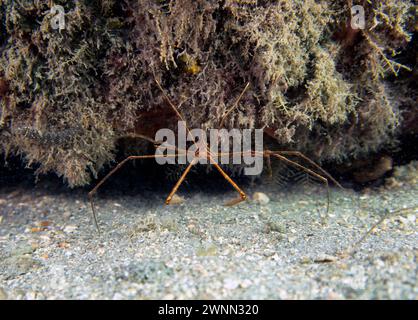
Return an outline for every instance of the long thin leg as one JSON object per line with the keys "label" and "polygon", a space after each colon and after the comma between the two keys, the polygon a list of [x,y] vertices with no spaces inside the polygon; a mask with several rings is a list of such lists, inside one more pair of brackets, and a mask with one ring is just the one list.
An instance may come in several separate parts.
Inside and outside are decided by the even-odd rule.
{"label": "long thin leg", "polygon": [[344,188],[326,171],[324,169],[309,158],[300,152],[298,151],[271,151],[271,152],[283,155],[291,155],[302,158],[302,159],[306,161],[314,167],[323,174],[323,176],[327,177],[327,179],[331,180],[335,185],[342,189]]}
{"label": "long thin leg", "polygon": [[265,155],[267,162],[268,175],[270,180],[274,179],[273,178],[273,173],[271,163],[271,158],[269,154],[268,154],[266,155]]}
{"label": "long thin leg", "polygon": [[327,215],[329,211],[330,201],[330,196],[328,180],[326,178],[310,169],[303,166],[291,160],[290,160],[283,156],[279,154],[270,151],[266,151],[265,153],[266,155],[270,154],[270,155],[275,157],[290,165],[302,170],[313,176],[317,178],[325,184],[327,189]]}
{"label": "long thin leg", "polygon": [[[330,196],[328,180],[323,176],[304,166],[303,166],[296,162],[288,159],[280,154],[282,152],[291,154],[295,156],[298,152],[294,154],[290,151],[273,151],[267,150],[263,152],[253,151],[249,151],[226,153],[219,153],[218,156],[227,155],[232,155],[239,154],[243,156],[248,155],[264,157],[267,159],[267,165],[271,171],[271,165],[270,156],[273,156],[291,165],[300,169],[317,178],[325,184],[327,189],[327,213],[329,212]],[[327,173],[321,167],[302,154],[298,153],[304,157],[301,158],[306,158],[306,160],[328,176],[329,176],[334,183],[338,186],[341,185]]]}
{"label": "long thin leg", "polygon": [[125,164],[129,161],[131,160],[140,159],[150,159],[154,158],[171,157],[175,157],[179,155],[177,154],[173,155],[152,155],[134,156],[130,156],[125,159],[122,161],[114,168],[103,178],[97,184],[88,194],[92,210],[93,220],[97,230],[100,235],[100,230],[95,209],[94,206],[93,196],[104,182],[117,171]]}
{"label": "long thin leg", "polygon": [[193,143],[197,146],[196,143],[194,136],[191,133],[191,131],[187,124],[187,123],[184,116],[182,114],[179,109],[179,106],[185,102],[187,100],[185,100],[182,102],[176,107],[165,92],[158,80],[156,78],[154,73],[154,81],[156,82],[157,86],[162,93],[165,99],[168,103],[171,108],[176,114],[178,118],[186,124],[186,127],[187,133],[191,138]]}
{"label": "long thin leg", "polygon": [[413,211],[417,211],[418,210],[418,206],[414,206],[416,207],[403,208],[392,211],[388,210],[371,228],[369,228],[367,232],[363,234],[363,235],[350,249],[345,252],[348,254],[354,254],[360,245],[377,227],[385,220],[391,215],[404,214],[407,212]]}
{"label": "long thin leg", "polygon": [[165,202],[167,206],[168,205],[169,205],[172,199],[172,198],[177,191],[180,186],[185,179],[187,175],[190,171],[193,165],[194,166],[197,162],[197,158],[194,158],[187,167],[180,178],[175,185],[167,198]]}
{"label": "long thin leg", "polygon": [[[248,155],[254,156],[256,155],[260,156],[265,157],[267,161],[267,165],[269,172],[269,176],[272,177],[271,159],[270,155],[277,154],[281,155],[285,154],[297,156],[305,160],[320,171],[324,175],[320,175],[311,170],[313,172],[323,178],[327,177],[327,179],[331,180],[335,185],[343,189],[344,189],[334,178],[321,167],[313,161],[301,153],[297,151],[293,152],[294,151],[277,151],[265,150],[264,152],[252,151],[231,152],[229,153],[218,153],[218,157],[219,156],[229,155],[230,156],[238,154],[243,156]],[[304,169],[310,170],[307,167],[302,166]],[[297,164],[297,163],[286,158],[287,160]],[[297,165],[301,166],[300,164]]]}
{"label": "long thin leg", "polygon": [[212,156],[210,154],[209,159],[210,161],[221,174],[233,187],[239,194],[239,198],[234,199],[230,201],[225,204],[227,206],[232,206],[237,204],[247,199],[247,196],[239,187],[224,171],[214,160]]}

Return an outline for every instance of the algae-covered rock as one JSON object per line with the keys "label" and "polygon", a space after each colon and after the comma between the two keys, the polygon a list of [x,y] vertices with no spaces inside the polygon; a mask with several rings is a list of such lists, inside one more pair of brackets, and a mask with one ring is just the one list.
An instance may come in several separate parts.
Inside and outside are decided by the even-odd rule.
{"label": "algae-covered rock", "polygon": [[[153,137],[158,128],[175,128],[177,120],[156,84],[155,79],[162,83],[163,88],[187,119],[190,127],[217,128],[223,116],[249,81],[251,85],[225,123],[226,128],[264,128],[275,149],[300,150],[319,162],[361,157],[395,145],[400,134],[405,113],[410,120],[417,113],[416,26],[416,8],[411,0],[354,1],[274,0],[245,1],[173,0],[81,0],[77,1],[1,0],[0,5],[0,131],[0,152],[6,155],[22,155],[27,164],[38,164],[37,174],[51,171],[61,176],[72,186],[87,184],[105,164],[114,160],[117,147],[128,154],[138,154],[147,150],[147,142],[136,143],[139,134]],[[353,29],[350,24],[351,5],[364,4],[366,29]],[[58,29],[54,24],[60,11],[52,9],[62,5],[65,25]],[[135,150],[130,149],[126,139],[134,140]]]}

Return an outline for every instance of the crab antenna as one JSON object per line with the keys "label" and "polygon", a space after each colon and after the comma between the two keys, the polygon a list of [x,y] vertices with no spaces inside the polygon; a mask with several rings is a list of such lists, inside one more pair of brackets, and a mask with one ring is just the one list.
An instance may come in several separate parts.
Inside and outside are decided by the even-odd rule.
{"label": "crab antenna", "polygon": [[[154,79],[158,87],[162,93],[164,97],[169,104],[170,106],[182,122],[183,121],[186,125],[186,129],[188,133],[192,139],[192,141],[196,146],[197,148],[197,144],[195,139],[191,133],[191,131],[187,124],[186,120],[180,112],[178,108],[173,104],[165,92],[161,85],[155,77],[154,75]],[[180,104],[180,105],[184,103],[184,101]]]}
{"label": "crab antenna", "polygon": [[248,81],[245,87],[232,107],[226,112],[221,120],[219,127],[220,128],[222,128],[227,117],[237,106],[239,102],[242,98],[244,94],[248,88],[250,84]]}
{"label": "crab antenna", "polygon": [[170,106],[176,114],[180,119],[182,121],[186,122],[185,118],[183,116],[178,109],[171,101],[163,89],[161,85],[155,77],[154,79],[158,87],[162,93],[164,97],[169,104]]}

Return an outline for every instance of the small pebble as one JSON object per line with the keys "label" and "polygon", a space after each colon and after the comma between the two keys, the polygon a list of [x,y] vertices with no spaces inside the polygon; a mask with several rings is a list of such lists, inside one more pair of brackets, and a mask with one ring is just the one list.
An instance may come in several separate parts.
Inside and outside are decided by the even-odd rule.
{"label": "small pebble", "polygon": [[284,233],[282,234],[286,233],[286,226],[279,222],[275,221],[268,221],[266,224],[266,233],[275,232]]}
{"label": "small pebble", "polygon": [[310,258],[305,256],[306,257],[302,257],[300,261],[301,264],[309,264],[311,263],[311,259]]}
{"label": "small pebble", "polygon": [[64,212],[63,217],[65,220],[69,219],[72,215],[73,214],[69,211],[65,211],[67,212]]}
{"label": "small pebble", "polygon": [[78,227],[74,225],[68,225],[64,227],[63,231],[66,233],[71,233],[75,231],[75,229],[76,231]]}
{"label": "small pebble", "polygon": [[70,247],[70,244],[68,242],[62,241],[64,242],[60,242],[58,243],[58,247],[61,248],[65,249]]}
{"label": "small pebble", "polygon": [[237,288],[238,288],[239,284],[239,283],[240,282],[235,279],[225,279],[224,282],[224,288],[228,290],[233,290]]}
{"label": "small pebble", "polygon": [[261,204],[262,205],[268,204],[270,201],[269,197],[265,194],[260,192],[255,192],[253,196],[253,200],[257,203]]}

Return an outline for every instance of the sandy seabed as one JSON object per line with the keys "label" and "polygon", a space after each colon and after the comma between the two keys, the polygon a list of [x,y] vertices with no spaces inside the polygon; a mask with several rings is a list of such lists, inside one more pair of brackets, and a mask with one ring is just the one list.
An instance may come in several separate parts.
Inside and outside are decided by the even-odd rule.
{"label": "sandy seabed", "polygon": [[[3,186],[0,190],[0,298],[6,299],[294,299],[418,299],[418,236],[417,227],[418,185],[405,184],[391,189],[381,188],[360,193],[349,190],[332,189],[330,212],[326,214],[326,196],[323,188],[313,186],[295,189],[291,192],[278,191],[270,183],[245,188],[250,196],[257,192],[263,192],[271,201],[261,204],[251,200],[232,207],[226,207],[222,204],[236,195],[231,191],[212,193],[189,190],[189,186],[182,187],[180,193],[187,201],[175,206],[164,206],[164,193],[145,191],[136,195],[100,194],[96,202],[102,234],[98,234],[91,220],[91,210],[84,190],[61,191],[50,184],[41,182],[35,187]],[[363,234],[388,212],[393,212],[358,245],[354,247]],[[400,213],[394,211],[407,207]]]}

